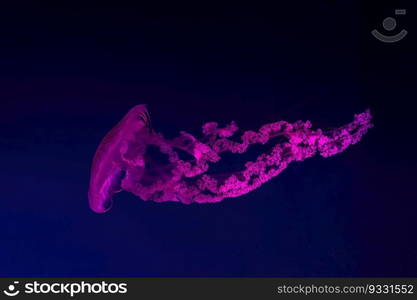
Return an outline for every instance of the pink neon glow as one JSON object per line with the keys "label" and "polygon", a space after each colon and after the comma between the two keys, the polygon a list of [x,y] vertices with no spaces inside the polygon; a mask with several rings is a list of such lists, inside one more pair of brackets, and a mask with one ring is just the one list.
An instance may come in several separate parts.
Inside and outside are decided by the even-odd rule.
{"label": "pink neon glow", "polygon": [[[344,151],[348,146],[357,143],[372,125],[370,110],[354,116],[353,122],[325,133],[319,129],[313,130],[310,121],[290,123],[281,121],[264,125],[257,131],[244,131],[238,142],[230,138],[238,132],[238,126],[233,122],[223,128],[219,128],[217,122],[210,122],[203,125],[202,130],[203,136],[199,139],[185,132],[181,132],[180,136],[171,140],[164,138],[162,134],[154,132],[150,127],[149,117],[145,105],[137,105],[129,111],[123,119],[107,134],[98,147],[93,162],[89,191],[89,203],[92,210],[101,213],[110,209],[113,195],[123,190],[131,192],[144,200],[150,200],[158,202],[175,201],[187,204],[194,203],[212,203],[221,201],[226,198],[237,197],[252,191],[279,174],[293,161],[302,161],[318,153],[325,158]],[[247,162],[240,170],[225,174],[206,174],[211,165],[220,162],[222,153],[229,152],[239,154],[246,152],[251,145],[272,142],[279,137],[281,142],[275,144],[272,149],[260,155],[253,161]],[[151,146],[167,157],[167,163],[156,162],[147,152]],[[192,157],[188,160],[180,159],[179,151],[186,151]]]}

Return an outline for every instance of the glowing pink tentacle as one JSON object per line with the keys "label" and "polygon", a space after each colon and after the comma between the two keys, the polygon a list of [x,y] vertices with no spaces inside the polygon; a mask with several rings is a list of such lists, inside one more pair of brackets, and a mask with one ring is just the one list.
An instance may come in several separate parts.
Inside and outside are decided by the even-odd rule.
{"label": "glowing pink tentacle", "polygon": [[[239,143],[229,139],[238,129],[234,122],[224,128],[218,128],[216,122],[206,123],[203,127],[204,143],[189,134],[185,133],[173,140],[165,140],[161,134],[142,142],[158,146],[162,152],[169,155],[170,165],[165,167],[166,172],[160,172],[157,177],[145,176],[132,165],[127,168],[127,175],[122,183],[122,188],[139,196],[144,200],[163,201],[177,201],[188,204],[194,202],[202,203],[209,202],[217,202],[229,197],[236,197],[247,193],[257,188],[267,181],[281,173],[292,161],[301,161],[314,155],[318,152],[322,157],[329,157],[345,150],[349,145],[357,143],[372,125],[369,109],[363,113],[356,115],[353,122],[331,131],[325,135],[320,129],[316,130],[311,130],[311,123],[298,121],[292,124],[284,121],[268,124],[261,127],[258,132],[252,131],[244,132]],[[243,153],[252,145],[257,143],[264,144],[273,138],[278,136],[286,137],[287,141],[275,145],[270,152],[259,156],[255,161],[246,163],[243,170],[235,172],[227,178],[220,180],[215,176],[204,174],[210,168],[209,164],[220,161],[220,154],[224,152]],[[175,148],[186,151],[195,158],[189,161],[184,161],[178,158]],[[154,180],[145,184],[143,180],[148,177]]]}

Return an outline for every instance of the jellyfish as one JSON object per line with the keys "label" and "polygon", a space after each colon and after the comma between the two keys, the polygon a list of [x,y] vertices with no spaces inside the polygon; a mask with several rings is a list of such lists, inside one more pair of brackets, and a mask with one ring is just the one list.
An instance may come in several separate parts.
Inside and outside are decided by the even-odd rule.
{"label": "jellyfish", "polygon": [[[324,157],[330,157],[343,151],[351,145],[358,143],[366,132],[372,127],[370,110],[355,115],[352,122],[337,128],[326,131],[319,129],[313,129],[310,121],[297,121],[293,123],[279,121],[263,125],[256,131],[245,131],[238,137],[239,128],[234,121],[221,128],[217,122],[206,122],[202,127],[202,135],[198,138],[182,130],[177,137],[170,139],[166,138],[152,128],[149,114],[146,105],[140,104],[131,108],[118,124],[102,139],[93,158],[88,195],[90,208],[96,213],[104,213],[111,208],[113,195],[124,190],[134,194],[143,200],[159,202],[173,201],[185,204],[198,203],[216,203],[228,198],[238,197],[254,190],[281,173],[292,162],[304,160],[318,154]],[[253,145],[258,144],[263,145],[272,143],[272,147],[246,163],[239,169],[224,173],[208,172],[211,168],[220,162],[225,153],[243,154]],[[156,151],[165,159],[157,159],[151,154]]]}

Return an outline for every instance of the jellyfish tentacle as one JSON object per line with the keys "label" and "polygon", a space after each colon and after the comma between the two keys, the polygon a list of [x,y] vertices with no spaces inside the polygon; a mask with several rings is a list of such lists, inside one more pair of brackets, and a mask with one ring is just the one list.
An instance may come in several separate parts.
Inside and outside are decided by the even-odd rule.
{"label": "jellyfish tentacle", "polygon": [[[357,143],[372,125],[370,110],[355,115],[353,122],[324,133],[319,129],[313,130],[310,121],[299,121],[292,123],[280,121],[263,125],[256,131],[246,131],[242,133],[238,142],[230,139],[240,130],[234,121],[221,129],[216,122],[210,122],[203,125],[202,130],[203,137],[199,139],[184,131],[176,138],[169,140],[164,138],[162,134],[142,129],[146,127],[144,113],[139,110],[142,114],[141,124],[125,121],[117,126],[117,137],[106,141],[109,150],[99,157],[102,167],[92,178],[89,190],[94,191],[96,185],[106,192],[91,194],[90,205],[94,211],[101,212],[108,210],[105,206],[113,194],[121,188],[138,196],[144,200],[157,202],[174,201],[186,204],[197,203],[215,203],[227,198],[237,197],[252,191],[281,173],[292,161],[302,161],[317,154],[328,157],[346,150],[349,146]],[[233,171],[228,174],[207,174],[212,165],[220,162],[224,152],[239,154],[247,152],[252,145],[269,143],[276,143],[270,150],[259,155],[256,159],[245,163],[242,169]],[[151,146],[156,146],[161,153],[167,155],[168,162],[163,164],[146,157],[147,148]],[[190,155],[191,159],[180,159],[179,151],[184,151]],[[109,163],[104,158],[113,162],[113,167],[109,167]],[[277,137],[283,137],[279,141],[275,142]]]}

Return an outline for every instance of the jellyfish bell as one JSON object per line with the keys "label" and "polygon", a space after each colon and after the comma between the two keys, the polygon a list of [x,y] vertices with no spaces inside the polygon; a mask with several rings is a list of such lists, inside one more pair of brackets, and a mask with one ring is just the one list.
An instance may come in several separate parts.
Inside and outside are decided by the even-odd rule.
{"label": "jellyfish bell", "polygon": [[[92,210],[98,213],[103,213],[109,210],[112,205],[112,198],[114,194],[121,191],[121,182],[126,173],[125,168],[130,162],[128,153],[129,144],[134,142],[137,133],[150,127],[150,118],[145,104],[141,104],[135,106],[124,116],[120,122],[109,131],[101,141],[94,155],[91,169],[89,191],[88,190],[89,205]],[[138,159],[137,167],[142,164]]]}
{"label": "jellyfish bell", "polygon": [[[291,162],[304,160],[318,154],[324,157],[332,156],[345,150],[351,145],[356,144],[371,127],[371,115],[369,110],[356,115],[351,123],[325,132],[319,129],[313,130],[310,121],[291,123],[280,121],[263,125],[258,131],[244,131],[238,141],[232,137],[240,130],[234,122],[221,129],[215,121],[203,125],[201,139],[182,131],[179,136],[173,139],[165,139],[162,134],[154,132],[151,127],[149,115],[145,105],[136,105],[125,116],[103,139],[99,145],[93,160],[89,191],[89,202],[92,210],[99,213],[107,212],[112,207],[112,195],[123,190],[139,196],[142,200],[159,202],[174,201],[185,204],[198,203],[215,203],[227,198],[238,197],[252,191],[281,173]],[[229,152],[238,155],[246,152],[254,144],[265,144],[269,142],[274,146],[253,160],[245,163],[242,169],[219,174],[208,174],[211,165],[220,162],[223,154]],[[158,155],[162,155],[165,159],[154,157],[155,148]],[[181,157],[183,152],[189,153],[186,159]]]}

